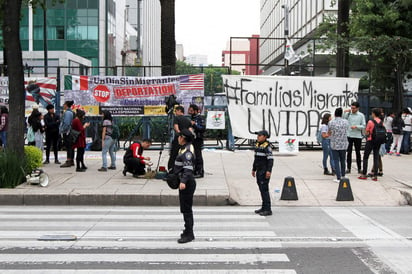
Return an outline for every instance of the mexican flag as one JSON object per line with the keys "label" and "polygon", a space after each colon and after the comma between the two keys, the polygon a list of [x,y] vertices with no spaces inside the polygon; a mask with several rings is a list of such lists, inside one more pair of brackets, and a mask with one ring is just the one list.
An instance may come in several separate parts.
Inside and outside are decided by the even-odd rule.
{"label": "mexican flag", "polygon": [[88,76],[69,75],[65,75],[65,77],[64,86],[65,90],[88,90]]}

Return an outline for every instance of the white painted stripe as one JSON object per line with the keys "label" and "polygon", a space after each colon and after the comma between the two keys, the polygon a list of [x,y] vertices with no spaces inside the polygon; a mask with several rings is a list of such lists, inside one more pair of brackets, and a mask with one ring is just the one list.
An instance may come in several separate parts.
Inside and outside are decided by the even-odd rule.
{"label": "white painted stripe", "polygon": [[[44,215],[40,214],[32,215],[34,214],[27,215],[21,214],[23,215],[6,215],[0,216],[0,221],[5,220],[9,221],[10,220],[29,219],[33,221],[40,219],[49,219],[53,220],[57,219],[66,221],[67,220],[102,220],[106,219],[121,220],[138,220],[142,219],[149,220],[173,220],[177,219],[182,220],[182,215],[180,214],[173,215],[151,214],[143,214],[123,215],[119,214],[115,215],[74,215],[76,214],[64,215],[61,214],[57,215],[48,214]],[[225,215],[221,214],[209,215],[202,215],[194,213],[195,222],[198,220],[237,220],[241,219],[246,221],[247,220],[262,220],[263,217],[255,214],[251,215],[239,215],[229,214]]]}
{"label": "white painted stripe", "polygon": [[13,262],[24,263],[59,262],[71,263],[74,262],[131,262],[162,263],[166,262],[182,264],[183,263],[192,263],[218,262],[246,264],[277,262],[289,262],[288,256],[285,254],[273,253],[257,254],[253,253],[245,254],[198,254],[194,253],[190,254],[136,254],[121,254],[117,253],[111,254],[106,253],[94,254],[36,254],[32,253],[22,254],[6,254],[8,253],[0,255],[0,262]]}
{"label": "white painted stripe", "polygon": [[[96,229],[100,227],[109,228],[115,227],[119,229],[132,228],[145,228],[149,227],[157,230],[163,228],[167,228],[174,225],[182,225],[183,220],[174,223],[170,222],[134,221],[136,220],[119,223],[120,222],[115,222],[103,221],[99,222],[93,221],[82,221],[59,223],[51,223],[47,225],[47,229],[50,230],[57,228],[73,227],[84,228],[92,226]],[[231,222],[219,222],[219,228],[249,228],[253,230],[257,228],[270,227],[270,224],[262,218],[262,222],[251,221],[247,220],[245,221],[239,220]],[[45,228],[45,223],[38,221],[9,221],[5,224],[1,224],[0,229],[16,229],[39,227]],[[195,223],[196,229],[201,228],[216,228],[216,224],[210,222],[206,222],[201,220],[201,221]]]}
{"label": "white painted stripe", "polygon": [[[191,270],[126,270],[108,269],[104,269],[104,273],[107,274],[117,273],[120,274],[128,273],[149,274],[226,274],[230,273],[243,274],[249,274],[253,273],[260,274],[296,274],[297,272],[292,269],[252,269],[248,270],[240,269],[221,269],[205,270],[201,269]],[[63,274],[68,273],[74,273],[74,270],[50,269],[45,270],[31,269],[26,269],[24,270],[31,274],[54,274],[59,273]],[[102,270],[98,270],[90,269],[86,270],[75,270],[75,272],[80,274],[85,273],[102,273]],[[22,270],[2,270],[2,274],[21,274]]]}
{"label": "white painted stripe", "polygon": [[[71,241],[67,242],[61,241],[43,241],[31,240],[11,241],[0,241],[1,248],[19,247],[40,248],[54,247],[62,248],[73,247],[80,248],[84,247],[91,248],[126,248],[130,249],[134,248],[145,249],[187,249],[187,245],[177,244],[178,234],[173,239],[169,239],[162,241],[155,241],[133,240],[126,238],[122,238],[106,240],[86,240],[82,239],[75,242]],[[274,240],[266,239],[241,239],[225,240],[209,237],[211,238],[201,238],[197,237],[196,240],[190,243],[191,248],[213,249],[220,248],[237,250],[235,249],[262,248],[278,248],[282,247],[281,242]]]}
{"label": "white painted stripe", "polygon": [[[17,230],[13,231],[0,231],[1,238],[27,238],[38,238],[44,235],[74,235],[80,238],[109,238],[120,237],[127,238],[134,237],[150,239],[156,238],[173,237],[181,233],[181,229],[177,227],[173,230],[165,231],[155,231],[151,230],[145,231],[133,231],[109,230],[98,231],[90,230],[80,230],[64,231],[64,230],[53,233],[49,230],[45,231],[21,231]],[[195,231],[195,235],[199,237],[218,237],[235,238],[242,237],[246,238],[265,237],[273,237],[277,235],[273,231],[265,231],[259,230],[253,231],[252,230],[254,236],[251,237],[251,231]]]}

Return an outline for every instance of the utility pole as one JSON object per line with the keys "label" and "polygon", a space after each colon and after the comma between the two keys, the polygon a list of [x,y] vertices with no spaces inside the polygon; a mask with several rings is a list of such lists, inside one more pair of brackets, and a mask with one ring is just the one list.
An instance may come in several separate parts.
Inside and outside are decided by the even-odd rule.
{"label": "utility pole", "polygon": [[338,40],[337,44],[336,65],[336,77],[349,77],[349,50],[348,46],[349,32],[348,26],[349,22],[349,15],[351,0],[338,0],[338,17],[337,28]]}
{"label": "utility pole", "polygon": [[[281,6],[284,10],[284,27],[285,45],[285,53],[286,51],[286,46],[289,36],[289,8],[287,5],[283,5]],[[289,61],[285,58],[284,59],[284,75],[288,75],[288,65]]]}

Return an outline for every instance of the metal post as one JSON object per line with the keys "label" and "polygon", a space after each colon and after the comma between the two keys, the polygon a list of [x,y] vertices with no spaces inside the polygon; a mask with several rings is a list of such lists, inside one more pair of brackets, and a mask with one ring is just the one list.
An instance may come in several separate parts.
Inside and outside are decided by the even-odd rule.
{"label": "metal post", "polygon": [[[285,5],[280,6],[284,9],[284,27],[285,45],[285,49],[286,51],[287,38],[288,40],[289,34],[289,7],[286,5]],[[289,61],[286,59],[284,59],[284,75],[288,75],[288,65]]]}
{"label": "metal post", "polygon": [[47,36],[47,6],[46,0],[43,4],[43,34],[44,58],[44,76],[47,77],[48,77],[48,55]]}

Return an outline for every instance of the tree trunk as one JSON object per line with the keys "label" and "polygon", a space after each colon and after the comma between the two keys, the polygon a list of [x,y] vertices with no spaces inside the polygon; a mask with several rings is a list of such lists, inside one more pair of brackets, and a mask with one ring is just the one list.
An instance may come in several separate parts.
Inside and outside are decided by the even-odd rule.
{"label": "tree trunk", "polygon": [[349,51],[347,43],[349,36],[349,32],[348,28],[349,20],[350,0],[338,0],[338,14],[337,33],[340,39],[344,39],[344,42],[338,40],[337,44],[336,65],[336,77],[349,77]]}
{"label": "tree trunk", "polygon": [[397,114],[402,110],[403,106],[403,86],[402,75],[403,75],[400,69],[398,68],[397,67],[395,72],[394,87],[394,93],[392,105],[392,110]]}
{"label": "tree trunk", "polygon": [[176,52],[175,29],[175,0],[160,0],[161,8],[161,51],[162,71],[162,75],[175,75],[176,71]]}
{"label": "tree trunk", "polygon": [[24,151],[25,107],[24,71],[23,70],[22,53],[20,41],[20,24],[22,0],[3,0],[3,27],[2,25],[4,44],[6,51],[8,63],[9,91],[9,114],[8,149],[16,153],[23,158],[24,154]]}

